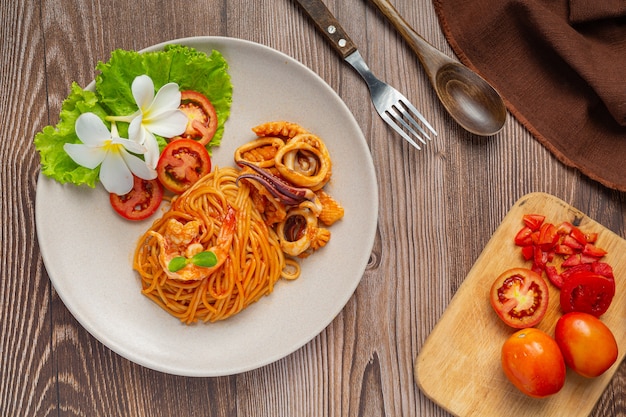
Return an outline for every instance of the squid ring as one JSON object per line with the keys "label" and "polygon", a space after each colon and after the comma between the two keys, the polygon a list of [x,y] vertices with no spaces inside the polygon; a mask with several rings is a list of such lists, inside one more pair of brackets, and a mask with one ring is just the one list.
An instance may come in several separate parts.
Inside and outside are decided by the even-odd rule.
{"label": "squid ring", "polygon": [[274,159],[276,152],[286,144],[281,138],[275,137],[262,137],[245,144],[236,149],[234,156],[235,162],[245,161],[250,162],[259,167],[266,168],[274,167]]}
{"label": "squid ring", "polygon": [[284,220],[278,224],[276,231],[278,235],[283,252],[292,256],[298,256],[307,250],[311,246],[312,242],[316,235],[318,226],[316,216],[307,209],[297,208],[289,210]]}
{"label": "squid ring", "polygon": [[311,134],[300,134],[287,142],[283,147],[279,149],[274,158],[275,166],[283,178],[295,185],[302,187],[307,187],[314,191],[321,189],[328,181],[331,175],[331,163],[330,156],[326,147],[322,141],[316,136]]}

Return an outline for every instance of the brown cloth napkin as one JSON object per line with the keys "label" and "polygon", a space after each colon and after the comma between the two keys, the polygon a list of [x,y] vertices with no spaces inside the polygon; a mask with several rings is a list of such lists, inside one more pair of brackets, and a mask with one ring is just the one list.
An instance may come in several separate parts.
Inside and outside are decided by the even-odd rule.
{"label": "brown cloth napkin", "polygon": [[449,43],[461,61],[481,74],[502,94],[510,111],[532,134],[564,164],[579,169],[582,173],[608,187],[626,192],[626,19],[625,0],[433,0],[442,29]]}

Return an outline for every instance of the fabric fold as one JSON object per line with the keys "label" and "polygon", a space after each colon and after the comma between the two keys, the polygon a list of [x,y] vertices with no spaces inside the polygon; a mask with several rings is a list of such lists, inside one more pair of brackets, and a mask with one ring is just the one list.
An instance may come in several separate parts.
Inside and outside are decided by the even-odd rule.
{"label": "fabric fold", "polygon": [[570,22],[571,0],[433,0],[443,32],[454,51],[462,62],[474,69],[493,84],[503,96],[511,113],[548,149],[561,161],[608,187],[626,192],[626,87],[626,18],[595,19],[576,26]]}
{"label": "fabric fold", "polygon": [[571,23],[575,24],[588,22],[592,22],[596,20],[608,19],[626,17],[626,1],[622,0],[597,0],[593,1],[587,0],[569,0],[570,11],[569,12],[569,19]]}

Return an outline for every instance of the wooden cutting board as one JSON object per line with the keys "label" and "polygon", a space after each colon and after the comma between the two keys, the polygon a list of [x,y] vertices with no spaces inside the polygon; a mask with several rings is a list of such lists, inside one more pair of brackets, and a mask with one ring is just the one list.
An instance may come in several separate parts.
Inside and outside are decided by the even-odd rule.
{"label": "wooden cutting board", "polygon": [[[414,368],[416,381],[423,393],[450,413],[460,416],[500,417],[507,414],[521,417],[554,416],[573,417],[589,415],[624,357],[626,350],[626,241],[614,233],[554,196],[542,193],[531,193],[516,202],[497,229],[418,354]],[[523,225],[522,216],[530,213],[544,214],[547,222],[557,224],[567,220],[586,232],[598,232],[597,246],[609,251],[604,260],[612,266],[616,280],[616,292],[613,302],[601,319],[613,331],[619,346],[618,360],[604,375],[594,379],[585,379],[568,369],[565,385],[559,393],[543,399],[534,399],[521,393],[506,379],[500,364],[500,352],[503,343],[515,330],[503,324],[491,307],[489,300],[489,291],[492,283],[501,272],[513,267],[531,267],[521,256],[520,248],[514,245],[513,238]],[[538,327],[553,336],[556,323],[560,314],[558,290],[550,284],[550,301],[548,312]]]}

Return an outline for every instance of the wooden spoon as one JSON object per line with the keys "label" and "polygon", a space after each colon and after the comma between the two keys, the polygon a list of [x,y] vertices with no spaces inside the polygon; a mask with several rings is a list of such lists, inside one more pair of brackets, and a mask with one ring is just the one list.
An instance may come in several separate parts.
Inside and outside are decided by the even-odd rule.
{"label": "wooden spoon", "polygon": [[496,90],[485,80],[467,67],[446,55],[431,45],[413,29],[387,0],[371,0],[390,21],[417,55],[429,78],[440,100],[446,109],[459,125],[468,131],[477,135],[484,136],[496,135],[502,128],[506,119],[506,108],[502,99]]}

